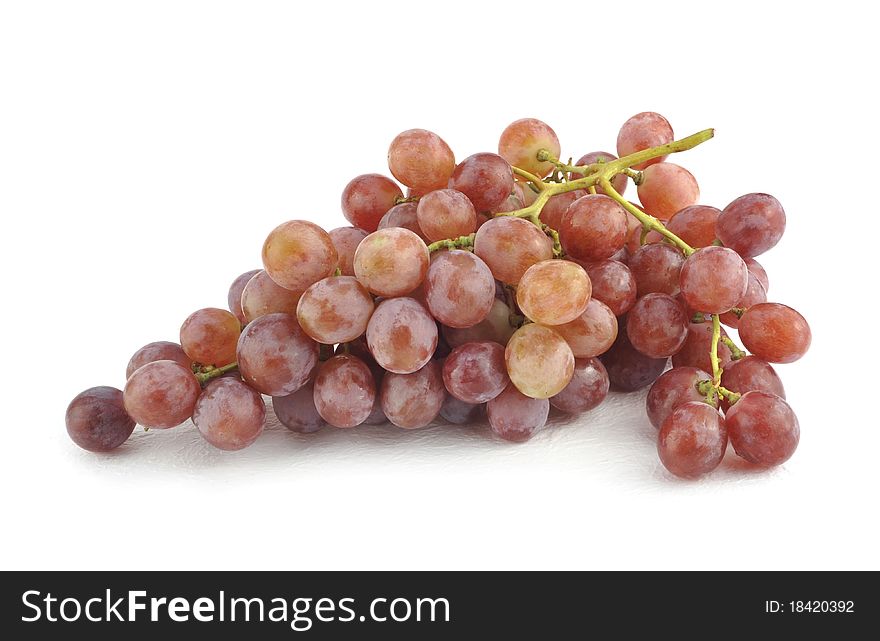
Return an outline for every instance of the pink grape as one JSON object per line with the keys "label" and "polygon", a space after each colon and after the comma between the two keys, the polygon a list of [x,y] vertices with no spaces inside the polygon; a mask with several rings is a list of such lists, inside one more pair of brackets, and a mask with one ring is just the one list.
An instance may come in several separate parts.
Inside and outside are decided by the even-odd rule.
{"label": "pink grape", "polygon": [[403,228],[388,228],[371,233],[358,246],[354,259],[354,270],[359,281],[371,292],[377,295],[388,297],[404,295],[416,289],[423,281],[429,266],[430,255],[427,246],[415,233]]}
{"label": "pink grape", "polygon": [[552,241],[537,227],[527,220],[515,217],[501,216],[488,221],[477,231],[474,243],[474,251],[488,266],[496,279],[515,286],[529,267],[538,262],[552,258]]}
{"label": "pink grape", "polygon": [[495,342],[476,342],[465,344],[454,349],[446,359],[443,365],[442,373],[445,386],[449,393],[464,402],[475,404],[487,402],[502,392],[509,382],[505,361],[505,347]]}
{"label": "pink grape", "polygon": [[495,300],[495,282],[488,266],[475,254],[461,250],[451,250],[435,254],[428,270],[424,290],[427,306],[434,318],[449,327],[464,328],[476,325],[485,319],[491,310]]}
{"label": "pink grape", "polygon": [[[770,364],[756,356],[750,355],[727,364],[722,374],[721,383],[723,387],[735,393],[744,394],[751,391],[763,391],[785,399],[786,395],[782,381],[776,372]],[[722,396],[722,408],[726,413],[730,406],[726,398]]]}
{"label": "pink grape", "polygon": [[263,270],[258,269],[242,273],[232,283],[228,291],[227,298],[228,308],[236,317],[242,325],[246,324],[248,321],[242,309],[242,292],[249,281],[258,273]]}
{"label": "pink grape", "polygon": [[[584,166],[598,163],[600,160],[605,163],[617,160],[616,156],[607,152],[596,151],[586,154],[573,164],[577,166]],[[621,173],[614,176],[611,180],[612,186],[617,193],[621,195],[625,192],[628,183],[626,174]],[[570,180],[575,180],[584,176],[580,173],[572,172],[570,176]],[[595,190],[600,194],[606,194],[602,187],[597,185]]]}
{"label": "pink grape", "polygon": [[[766,290],[753,272],[748,271],[748,284],[745,295],[737,303],[736,307],[743,309],[747,309],[755,305],[762,303],[767,302]],[[720,315],[720,321],[730,327],[737,328],[739,324],[739,317],[732,312],[726,312]]]}
{"label": "pink grape", "polygon": [[237,357],[239,370],[244,381],[261,393],[272,396],[285,396],[293,393],[306,383],[318,361],[319,347],[300,327],[294,316],[285,314],[268,314],[253,321],[244,329],[239,340]]}
{"label": "pink grape", "polygon": [[334,276],[317,282],[308,288],[300,299],[297,308],[297,318],[301,328],[315,341],[326,344],[332,344],[349,342],[364,334],[374,309],[374,302],[369,293],[354,276]]}
{"label": "pink grape", "polygon": [[252,444],[263,432],[266,412],[264,401],[259,393],[239,380],[228,378],[218,378],[208,384],[199,398],[193,411],[193,422],[204,439],[213,446],[223,450],[234,451],[242,449]]}
{"label": "pink grape", "polygon": [[280,422],[291,431],[306,434],[316,432],[327,424],[316,409],[313,396],[314,388],[314,380],[311,380],[294,393],[284,396],[273,397],[272,401],[274,413]]}
{"label": "pink grape", "polygon": [[646,398],[646,410],[649,420],[653,426],[659,430],[666,419],[677,407],[685,403],[705,401],[705,397],[697,389],[698,384],[704,381],[711,380],[711,376],[704,371],[694,367],[675,367],[662,374],[652,385]]}
{"label": "pink grape", "polygon": [[251,322],[262,316],[273,313],[295,314],[297,305],[302,292],[296,292],[286,289],[275,283],[265,271],[261,270],[248,282],[242,293],[242,309],[247,322]]}
{"label": "pink grape", "polygon": [[444,401],[446,393],[439,364],[434,361],[430,361],[417,371],[406,374],[389,372],[383,379],[380,396],[382,409],[386,416],[394,425],[406,429],[417,429],[427,425],[436,418]]}
{"label": "pink grape", "polygon": [[746,265],[737,253],[726,247],[709,246],[698,250],[686,259],[680,271],[680,281],[681,293],[690,308],[699,311],[718,315],[729,310],[740,302],[747,292],[749,279],[749,273]]}
{"label": "pink grape", "polygon": [[685,258],[680,250],[670,245],[662,243],[641,246],[630,258],[628,266],[635,280],[639,297],[651,293],[662,293],[675,296],[680,292],[680,274]]}
{"label": "pink grape", "polygon": [[728,433],[725,421],[716,409],[705,403],[691,401],[678,406],[664,421],[658,434],[658,452],[662,463],[671,473],[681,478],[694,479],[701,477],[717,468],[723,459],[728,444]]}
{"label": "pink grape", "polygon": [[699,200],[700,191],[696,179],[688,170],[672,163],[665,162],[651,165],[643,171],[642,180],[637,189],[640,201],[647,211],[662,220],[667,220],[679,211],[687,207],[695,205]]}
{"label": "pink grape", "polygon": [[142,366],[148,363],[160,360],[170,360],[178,363],[187,369],[191,369],[193,362],[191,358],[187,356],[178,343],[163,341],[157,341],[146,345],[139,349],[131,358],[127,366],[126,373],[126,380],[130,377],[132,373]]}
{"label": "pink grape", "polygon": [[561,151],[560,143],[556,134],[550,126],[536,118],[525,118],[516,121],[507,126],[501,134],[498,147],[498,153],[510,164],[542,178],[548,175],[555,166],[550,162],[537,160],[537,152],[543,149],[549,151],[552,156],[558,159]]}
{"label": "pink grape", "polygon": [[414,202],[404,202],[395,206],[386,213],[380,221],[378,227],[379,230],[386,229],[390,227],[401,227],[413,232],[426,243],[429,242],[427,238],[419,225],[417,215],[418,203]]}
{"label": "pink grape", "polygon": [[378,364],[390,372],[401,374],[412,373],[422,368],[431,359],[438,342],[438,332],[436,323],[423,306],[414,299],[405,297],[385,300],[377,306],[367,326],[366,338],[369,349]]}
{"label": "pink grape", "polygon": [[514,333],[507,344],[505,356],[508,374],[512,382],[520,392],[532,398],[546,399],[562,391],[572,378],[574,367],[574,354],[563,337],[552,329],[533,323],[522,326]]}
{"label": "pink grape", "polygon": [[[691,246],[697,248],[711,246],[716,239],[715,229],[717,220],[721,212],[717,208],[705,205],[691,205],[673,214],[666,224],[667,229]],[[654,237],[659,243],[659,233],[651,232]]]}
{"label": "pink grape", "polygon": [[796,449],[799,441],[800,431],[797,417],[785,400],[774,394],[763,391],[748,391],[726,412],[726,421],[731,443],[739,456],[754,464],[766,467],[780,465],[790,458]]}
{"label": "pink grape", "polygon": [[536,399],[522,394],[512,383],[500,394],[487,404],[487,411],[489,424],[493,432],[502,439],[514,442],[523,442],[529,439],[545,426],[549,412],[549,402],[546,398]]}
{"label": "pink grape", "polygon": [[554,326],[554,330],[563,337],[577,358],[588,358],[597,356],[607,351],[613,345],[618,333],[618,321],[611,309],[599,300],[593,298],[588,301],[585,311],[579,316],[569,323]]}
{"label": "pink grape", "polygon": [[557,395],[550,397],[549,401],[552,406],[562,411],[575,414],[585,412],[598,407],[608,394],[610,383],[606,369],[598,358],[576,358],[573,376],[568,385]]}
{"label": "pink grape", "polygon": [[373,375],[365,363],[353,355],[340,354],[331,358],[319,366],[316,375],[313,394],[315,406],[318,412],[327,423],[339,428],[352,428],[362,423],[371,415],[376,395],[376,390]]}
{"label": "pink grape", "polygon": [[553,229],[558,231],[561,226],[563,217],[569,206],[574,202],[588,193],[583,190],[572,190],[574,191],[565,192],[551,196],[544,205],[540,213],[540,220]]}
{"label": "pink grape", "polygon": [[729,247],[745,258],[758,256],[775,246],[783,235],[786,224],[786,215],[779,201],[771,195],[759,193],[753,193],[739,197],[729,204],[720,214],[716,226],[717,236],[725,246]]}
{"label": "pink grape", "polygon": [[[672,358],[673,367],[694,367],[710,373],[712,369],[709,353],[711,345],[712,331],[712,324],[708,322],[698,323],[690,322],[688,326],[688,334],[683,346]],[[732,357],[730,349],[720,341],[718,347],[718,356],[722,369],[731,361]],[[721,335],[726,337],[726,332],[722,329]]]}
{"label": "pink grape", "polygon": [[[667,120],[659,114],[654,112],[642,112],[630,118],[622,125],[617,138],[617,154],[622,157],[646,149],[669,143],[674,140],[673,129]],[[663,161],[667,156],[662,156],[631,166],[637,170],[642,170],[649,166]]]}
{"label": "pink grape", "polygon": [[474,404],[463,402],[450,394],[446,396],[440,410],[440,416],[451,424],[460,425],[472,424],[477,421],[483,416],[485,409],[485,404]]}
{"label": "pink grape", "polygon": [[235,361],[237,343],[241,330],[241,323],[231,311],[215,308],[205,308],[192,313],[183,323],[180,330],[180,345],[189,358],[198,363],[214,365],[218,367],[226,365]]}
{"label": "pink grape", "polygon": [[446,187],[448,181],[455,167],[454,154],[446,142],[435,133],[422,129],[411,129],[398,134],[390,145],[388,153],[388,166],[393,176],[402,183],[422,195],[434,190]]}
{"label": "pink grape", "polygon": [[801,358],[808,350],[811,343],[811,329],[802,315],[790,307],[777,303],[761,303],[752,306],[742,315],[738,326],[739,336],[747,350],[771,363],[791,363]]}
{"label": "pink grape", "polygon": [[637,297],[637,287],[635,278],[627,265],[615,260],[608,259],[586,265],[586,269],[592,285],[592,298],[605,303],[615,316],[620,316],[626,313],[635,304]]}
{"label": "pink grape", "polygon": [[403,197],[403,193],[397,184],[390,179],[379,174],[366,174],[354,178],[344,188],[341,199],[342,210],[345,217],[352,225],[368,232],[376,231],[380,220],[396,203],[398,199]]}
{"label": "pink grape", "polygon": [[332,274],[336,269],[338,262],[338,255],[329,234],[317,225],[308,221],[294,220],[281,224],[270,233],[263,246],[262,255],[265,270],[275,283],[289,290],[301,293],[310,285]]}
{"label": "pink grape", "polygon": [[585,270],[574,262],[559,260],[547,260],[535,264],[528,268],[520,280],[516,296],[518,305],[526,316],[535,322],[547,325],[561,325],[573,321],[583,314],[590,299],[592,288],[590,280]]}
{"label": "pink grape", "polygon": [[66,410],[65,419],[66,427],[69,437],[80,447],[91,452],[106,452],[117,448],[128,439],[135,427],[135,422],[125,410],[122,391],[111,387],[101,386],[91,388],[80,393],[71,402]]}
{"label": "pink grape", "polygon": [[501,204],[512,191],[514,182],[511,167],[505,159],[495,154],[487,153],[477,153],[467,158],[456,166],[449,180],[448,187],[463,193],[470,200],[477,211],[482,212],[489,211]]}
{"label": "pink grape", "polygon": [[473,233],[476,229],[476,211],[470,200],[462,193],[453,189],[440,189],[429,193],[422,197],[417,206],[417,218],[419,226],[429,241],[434,241],[463,236]]}
{"label": "pink grape", "polygon": [[616,341],[609,350],[602,355],[601,359],[608,373],[610,382],[617,388],[623,391],[634,391],[647,386],[657,379],[665,369],[668,359],[664,358],[657,359],[646,356],[635,349],[630,342],[626,332],[626,322],[621,324]]}
{"label": "pink grape", "polygon": [[150,429],[166,429],[180,425],[192,416],[193,410],[201,392],[201,386],[192,371],[173,361],[161,360],[145,364],[129,377],[123,392],[123,399],[125,410],[138,424]]}
{"label": "pink grape", "polygon": [[362,229],[355,227],[340,227],[327,232],[337,252],[338,258],[338,267],[342,275],[347,276],[354,276],[354,269],[353,264],[355,252],[360,242],[369,234]]}
{"label": "pink grape", "polygon": [[688,336],[688,318],[682,306],[672,297],[665,294],[654,293],[646,295],[638,300],[627,316],[627,334],[634,348],[649,357],[660,358],[671,356],[681,349]]}
{"label": "pink grape", "polygon": [[585,195],[571,204],[564,214],[559,228],[560,240],[564,250],[575,259],[587,261],[595,261],[608,258],[625,245],[626,240],[627,224],[626,211],[607,195]]}
{"label": "pink grape", "polygon": [[769,279],[766,271],[760,263],[754,259],[746,257],[744,260],[749,270],[758,280],[764,288],[765,292],[769,292]]}

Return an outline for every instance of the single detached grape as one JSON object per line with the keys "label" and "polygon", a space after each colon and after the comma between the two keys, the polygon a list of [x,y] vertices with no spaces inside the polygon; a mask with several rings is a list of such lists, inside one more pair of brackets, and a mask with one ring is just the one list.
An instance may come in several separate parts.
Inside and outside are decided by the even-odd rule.
{"label": "single detached grape", "polygon": [[802,357],[807,351],[811,342],[811,329],[802,315],[790,307],[777,303],[760,303],[749,308],[740,319],[738,329],[740,338],[747,350],[771,363],[791,363]]}
{"label": "single detached grape", "polygon": [[543,149],[549,151],[554,158],[559,158],[561,151],[560,143],[556,134],[550,126],[540,120],[532,118],[525,118],[516,121],[507,126],[500,136],[498,152],[509,164],[529,172],[541,178],[547,176],[555,166],[550,162],[537,160],[537,152]]}
{"label": "single detached grape", "polygon": [[477,211],[482,212],[489,211],[501,204],[513,190],[513,174],[509,164],[503,157],[489,153],[477,153],[467,158],[456,166],[449,181],[448,187],[462,192],[472,203]]}
{"label": "single detached grape", "polygon": [[561,392],[549,399],[550,404],[563,412],[572,413],[579,413],[588,411],[600,405],[607,395],[609,390],[610,384],[606,369],[598,358],[576,358],[574,372],[571,381]]}
{"label": "single detached grape", "polygon": [[241,323],[232,312],[216,308],[207,308],[196,311],[185,320],[180,329],[180,342],[182,348],[189,358],[198,363],[214,365],[219,367],[235,362],[237,344],[241,329]]}
{"label": "single detached grape", "polygon": [[123,397],[125,410],[136,422],[145,427],[153,429],[163,429],[175,427],[190,418],[201,391],[201,386],[192,371],[173,361],[160,360],[149,363],[136,370],[129,378],[124,388]]}
{"label": "single detached grape", "polygon": [[701,477],[717,468],[723,459],[728,444],[728,434],[724,419],[717,410],[704,402],[692,401],[678,406],[664,421],[660,429],[658,439],[658,452],[662,463],[671,473],[681,478],[694,479]]}
{"label": "single detached grape", "polygon": [[535,322],[547,325],[560,325],[573,321],[583,314],[590,299],[592,289],[590,280],[585,270],[574,262],[562,260],[547,260],[535,264],[528,268],[521,278],[517,290],[517,303],[525,315]]}
{"label": "single detached grape", "polygon": [[366,338],[370,351],[378,364],[390,372],[402,374],[412,373],[424,367],[431,358],[438,343],[438,332],[436,323],[423,306],[414,299],[404,297],[385,300],[376,307],[367,327]]}
{"label": "single detached grape", "polygon": [[668,359],[664,358],[651,358],[636,350],[631,344],[626,332],[625,321],[620,327],[616,341],[608,351],[602,355],[601,359],[606,368],[610,381],[614,386],[622,391],[633,391],[646,387],[656,380],[665,369]]}
{"label": "single detached grape", "polygon": [[[708,322],[688,324],[688,335],[683,346],[672,358],[672,363],[674,368],[687,367],[695,367],[707,372],[713,371],[709,355],[711,346],[712,334],[712,324]],[[719,341],[718,348],[718,355],[721,368],[726,367],[731,360],[732,356],[730,349],[723,343]],[[722,329],[721,335],[726,338],[726,332]]]}
{"label": "single detached grape", "polygon": [[239,340],[237,354],[239,370],[244,381],[263,394],[274,396],[285,396],[293,393],[305,384],[317,363],[319,350],[318,346],[300,327],[295,317],[287,314],[268,314],[253,321],[244,329]]}
{"label": "single detached grape", "polygon": [[575,191],[564,192],[550,197],[541,210],[540,215],[540,220],[553,229],[558,231],[561,226],[563,217],[570,205],[577,200],[588,193],[583,190],[573,190]]}
{"label": "single detached grape", "polygon": [[417,206],[417,218],[419,226],[429,241],[434,241],[468,235],[476,231],[476,211],[470,200],[462,193],[453,189],[440,189],[430,192],[421,198]]}
{"label": "single detached grape", "polygon": [[680,210],[696,204],[699,200],[700,191],[696,179],[688,170],[672,163],[665,162],[651,165],[643,171],[641,183],[637,187],[639,199],[646,210],[661,220],[667,220]]}
{"label": "single detached grape", "polygon": [[747,291],[749,279],[747,266],[737,253],[726,247],[709,246],[698,250],[687,258],[680,271],[680,279],[681,293],[690,308],[706,313],[717,314],[728,311],[742,300]]}
{"label": "single detached grape", "polygon": [[363,423],[371,414],[376,396],[376,390],[373,376],[368,366],[358,358],[352,355],[341,354],[331,358],[319,366],[314,385],[314,401],[317,411],[328,424],[341,428],[350,428]]}
{"label": "single detached grape", "polygon": [[[578,161],[574,163],[577,167],[599,163],[607,163],[618,159],[616,156],[607,152],[597,151],[583,155]],[[617,193],[623,195],[627,186],[627,176],[621,173],[614,176],[611,180],[612,186]],[[572,172],[570,176],[570,180],[575,180],[584,176],[580,173]],[[604,194],[605,192],[602,187],[597,185],[596,188],[597,193]]]}
{"label": "single detached grape", "polygon": [[572,378],[574,367],[574,356],[570,347],[563,337],[552,329],[533,323],[523,326],[515,332],[508,342],[505,352],[505,358],[509,377],[519,391],[532,398],[546,399],[561,392]]}
{"label": "single detached grape", "polygon": [[698,391],[697,387],[702,381],[711,380],[711,376],[704,371],[694,367],[675,367],[662,374],[652,385],[646,398],[646,411],[651,424],[659,430],[667,417],[679,406],[688,402],[700,402],[705,401],[705,397]]}
{"label": "single detached grape", "polygon": [[338,259],[338,267],[343,275],[348,276],[354,276],[354,269],[353,264],[355,251],[362,240],[368,235],[366,231],[356,227],[339,227],[328,232],[332,242],[337,251]]}
{"label": "single detached grape", "polygon": [[315,341],[326,344],[333,344],[349,342],[362,335],[374,310],[374,302],[369,293],[354,276],[333,276],[311,285],[301,297],[297,307],[297,319],[302,329]]}
{"label": "single detached grape", "polygon": [[620,316],[626,313],[635,304],[637,297],[637,287],[635,279],[629,267],[621,262],[608,259],[586,265],[586,270],[592,285],[591,298],[605,303],[615,316]]}
{"label": "single detached grape", "polygon": [[776,245],[784,233],[786,222],[785,212],[778,200],[771,195],[760,193],[753,193],[739,197],[728,205],[719,216],[716,226],[717,236],[725,246],[729,247],[745,258],[758,256]]}
{"label": "single detached grape", "polygon": [[[731,391],[742,394],[752,391],[763,391],[785,399],[786,397],[783,384],[779,376],[770,364],[756,356],[750,355],[730,363],[724,368],[721,381],[722,386]],[[722,396],[722,408],[726,413],[730,406],[729,401]]]}
{"label": "single detached grape", "polygon": [[469,342],[492,341],[506,345],[515,328],[510,323],[510,316],[511,312],[508,306],[502,301],[495,299],[487,316],[477,324],[466,328],[456,328],[445,325],[442,326],[442,335],[450,347],[454,348]]}
{"label": "single detached grape", "polygon": [[680,292],[680,273],[686,258],[679,249],[664,243],[659,243],[641,246],[630,258],[628,266],[635,280],[639,297],[651,293],[662,293],[675,296]]}
{"label": "single detached grape", "polygon": [[474,404],[485,403],[501,393],[509,382],[505,361],[505,347],[495,342],[475,342],[465,344],[454,349],[446,359],[443,365],[442,373],[445,386],[449,393],[462,401]]}
{"label": "single detached grape", "polygon": [[379,174],[366,174],[354,178],[344,188],[341,199],[342,210],[345,217],[352,225],[371,233],[376,230],[381,219],[396,203],[398,199],[403,197],[403,193],[397,184],[390,179]]}
{"label": "single detached grape", "polygon": [[295,314],[297,305],[302,292],[297,292],[286,289],[275,283],[264,270],[260,270],[246,285],[242,293],[242,309],[247,322],[251,322],[262,316],[275,313]]}
{"label": "single detached grape", "polygon": [[624,246],[627,236],[627,220],[626,211],[608,196],[596,194],[584,196],[570,205],[563,216],[559,231],[561,244],[566,252],[576,259],[587,261],[595,261],[608,258]]}
{"label": "single detached grape", "polygon": [[673,355],[681,349],[687,339],[689,321],[684,309],[676,299],[666,294],[652,293],[644,296],[638,300],[627,316],[627,334],[634,348],[647,356],[654,358],[663,358]]}
{"label": "single detached grape", "polygon": [[305,434],[315,432],[321,429],[326,423],[316,409],[313,395],[314,391],[314,379],[304,385],[298,390],[290,395],[273,397],[272,402],[274,412],[279,421],[286,427],[292,431]]}
{"label": "single detached grape", "polygon": [[797,417],[785,400],[774,394],[763,391],[751,391],[744,394],[726,413],[726,421],[731,443],[739,456],[754,464],[767,467],[782,464],[791,457],[798,445],[800,433]]}
{"label": "single detached grape", "polygon": [[495,278],[505,283],[516,285],[529,267],[538,262],[552,258],[552,241],[537,227],[530,222],[520,218],[503,216],[487,221],[476,233],[474,244],[474,251],[489,267]]}
{"label": "single detached grape", "polygon": [[332,274],[337,267],[338,257],[335,247],[328,233],[312,222],[301,220],[294,220],[281,224],[270,233],[263,246],[262,257],[265,270],[275,283],[289,290],[301,293],[312,284]]}
{"label": "single detached grape", "polygon": [[422,129],[411,129],[398,134],[390,145],[388,153],[388,166],[393,176],[402,183],[422,195],[437,189],[445,188],[455,167],[454,154],[446,142],[435,133]]}
{"label": "single detached grape", "polygon": [[190,370],[193,362],[186,354],[178,343],[163,341],[156,341],[148,344],[139,349],[131,358],[127,366],[126,373],[126,379],[128,379],[134,371],[148,363],[160,360],[169,360],[177,362],[187,369]]}
{"label": "single detached grape", "polygon": [[258,273],[263,270],[256,269],[246,272],[238,276],[233,282],[228,290],[227,301],[229,310],[233,313],[242,325],[248,322],[242,308],[242,292],[249,281]]}
{"label": "single detached grape", "polygon": [[371,233],[358,246],[354,260],[354,270],[359,281],[371,292],[377,295],[389,297],[404,295],[412,291],[422,283],[428,269],[430,257],[427,245],[414,233],[404,228],[388,228]]}
{"label": "single detached grape", "polygon": [[474,326],[484,320],[490,312],[495,300],[495,283],[490,270],[483,260],[473,253],[461,250],[452,250],[437,253],[431,262],[424,285],[425,300],[428,308],[434,317],[446,326],[461,328]]}
{"label": "single detached grape", "polygon": [[381,388],[381,407],[388,419],[396,426],[407,429],[423,428],[436,418],[446,396],[440,366],[436,361],[430,361],[417,371],[406,374],[401,374],[390,372],[384,376]]}
{"label": "single detached grape", "polygon": [[68,435],[77,445],[86,450],[94,452],[106,452],[118,447],[128,439],[135,427],[135,422],[126,411],[123,402],[123,392],[113,387],[99,386],[83,391],[72,400],[67,409],[65,419]]}
{"label": "single detached grape", "polygon": [[593,298],[588,301],[585,311],[579,316],[569,323],[554,326],[554,330],[564,338],[570,347],[575,357],[580,358],[595,357],[607,351],[613,345],[618,333],[618,321],[611,309],[599,300]]}
{"label": "single detached grape", "polygon": [[264,401],[259,393],[241,381],[229,378],[218,378],[208,384],[196,403],[193,413],[193,422],[203,437],[212,445],[223,450],[233,451],[242,449],[252,444],[263,432],[266,411]]}
{"label": "single detached grape", "polygon": [[[673,129],[667,120],[659,114],[654,112],[642,112],[630,118],[622,125],[617,138],[617,154],[622,157],[646,149],[672,142],[674,138]],[[632,166],[637,170],[642,170],[649,166],[664,160],[668,156],[662,156]]]}
{"label": "single detached grape", "polygon": [[440,409],[440,416],[448,422],[452,424],[459,425],[472,424],[477,421],[483,416],[485,409],[485,404],[473,404],[462,401],[449,394],[446,397]]}
{"label": "single detached grape", "polygon": [[[692,205],[673,214],[666,224],[667,229],[689,245],[696,248],[711,246],[716,238],[716,223],[721,211],[717,208],[705,205]],[[655,237],[648,241],[659,242],[659,232],[650,232]]]}
{"label": "single detached grape", "polygon": [[430,242],[427,238],[419,225],[417,215],[418,207],[418,203],[414,202],[403,202],[390,209],[380,221],[378,227],[379,230],[386,229],[392,227],[401,227],[410,230],[425,242]]}
{"label": "single detached grape", "polygon": [[545,426],[549,412],[549,401],[545,398],[538,399],[524,395],[513,385],[509,385],[504,391],[487,404],[487,412],[489,424],[493,432],[504,440],[515,442],[523,442],[529,439]]}
{"label": "single detached grape", "polygon": [[[752,271],[748,271],[748,285],[745,294],[735,306],[744,310],[758,304],[767,302],[766,290],[759,280]],[[720,315],[720,321],[730,327],[737,328],[739,324],[739,318],[734,312],[727,312]]]}

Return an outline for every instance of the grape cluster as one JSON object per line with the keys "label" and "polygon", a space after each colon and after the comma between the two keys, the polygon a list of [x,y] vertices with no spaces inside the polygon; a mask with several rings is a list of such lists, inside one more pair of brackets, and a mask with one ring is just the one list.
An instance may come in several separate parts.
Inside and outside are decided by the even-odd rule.
{"label": "grape cluster", "polygon": [[[453,425],[486,421],[500,439],[523,442],[545,427],[550,412],[583,413],[598,407],[612,389],[631,391],[651,386],[646,399],[648,420],[658,429],[657,446],[661,463],[676,476],[696,479],[719,466],[730,442],[739,456],[759,466],[778,465],[789,458],[798,444],[799,428],[772,363],[789,363],[803,356],[810,344],[810,327],[796,310],[767,300],[768,277],[755,257],[775,246],[785,230],[785,212],[778,201],[767,193],[742,195],[722,210],[699,203],[699,184],[689,171],[665,158],[713,137],[711,129],[676,142],[667,119],[647,111],[625,121],[617,137],[617,155],[602,151],[587,152],[576,164],[561,162],[559,139],[547,124],[532,118],[515,121],[501,133],[497,153],[479,152],[457,162],[451,148],[434,132],[414,128],[393,138],[387,156],[391,178],[377,173],[357,176],[342,190],[341,209],[351,226],[328,231],[305,219],[284,222],[270,232],[262,248],[262,268],[238,275],[228,291],[228,310],[209,308],[195,311],[182,323],[178,343],[161,341],[144,346],[129,360],[124,391],[102,386],[81,392],[68,407],[66,424],[72,440],[85,449],[102,452],[120,446],[138,424],[150,429],[172,429],[190,419],[208,443],[223,450],[239,450],[255,442],[265,425],[268,395],[278,420],[294,432],[312,433],[327,425],[342,429],[390,422],[403,429],[423,428],[440,417]],[[637,185],[638,205],[622,197],[630,181]],[[742,350],[721,326],[738,331]]]}

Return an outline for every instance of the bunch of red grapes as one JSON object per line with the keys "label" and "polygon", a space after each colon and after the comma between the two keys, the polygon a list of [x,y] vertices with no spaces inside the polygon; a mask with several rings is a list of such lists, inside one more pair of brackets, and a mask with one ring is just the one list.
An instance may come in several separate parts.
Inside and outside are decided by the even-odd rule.
{"label": "bunch of red grapes", "polygon": [[[558,137],[548,125],[536,119],[517,120],[502,131],[497,153],[476,153],[457,163],[450,147],[437,134],[416,128],[397,135],[388,149],[388,168],[397,182],[379,173],[356,176],[344,189],[340,205],[351,226],[326,231],[305,219],[285,222],[270,232],[262,250],[263,269],[242,273],[229,288],[228,309],[198,309],[181,324],[179,343],[157,342],[142,347],[130,358],[124,390],[98,386],[76,396],[66,413],[69,436],[84,449],[106,452],[123,444],[137,423],[148,429],[174,428],[190,419],[208,443],[224,450],[244,449],[262,434],[266,418],[265,395],[280,422],[297,433],[390,422],[403,429],[424,428],[440,417],[453,424],[484,423],[501,439],[523,442],[545,427],[551,410],[578,414],[598,407],[612,388],[630,392],[649,386],[646,414],[658,431],[657,447],[662,464],[677,476],[696,479],[719,466],[730,442],[739,456],[759,466],[775,466],[789,459],[799,442],[799,425],[772,364],[800,359],[810,344],[810,328],[798,311],[767,300],[768,277],[755,257],[777,245],[786,225],[784,209],[772,195],[754,193],[741,196],[722,209],[700,204],[695,176],[665,157],[711,138],[711,129],[677,142],[666,118],[648,111],[626,120],[618,135],[617,154],[590,152],[575,163],[561,161]],[[637,186],[639,205],[621,197],[631,179]],[[720,325],[737,330],[742,350]]]}

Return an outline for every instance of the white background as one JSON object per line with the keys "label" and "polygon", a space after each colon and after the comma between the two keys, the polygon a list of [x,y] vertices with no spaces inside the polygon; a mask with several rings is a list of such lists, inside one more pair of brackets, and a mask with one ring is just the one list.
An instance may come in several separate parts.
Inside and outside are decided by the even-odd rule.
{"label": "white background", "polygon": [[[2,226],[3,317],[0,564],[2,568],[296,569],[371,568],[877,568],[876,253],[877,180],[876,9],[871,3],[597,3],[155,2],[4,2],[0,11],[0,219]],[[712,125],[717,138],[677,159],[699,177],[704,202],[721,207],[743,192],[768,191],[783,201],[790,222],[781,244],[760,259],[771,275],[770,298],[801,310],[813,325],[813,350],[798,363],[779,368],[803,432],[796,456],[781,469],[756,474],[732,463],[698,484],[673,481],[659,466],[641,394],[612,397],[602,408],[569,425],[555,425],[524,446],[498,442],[481,430],[443,427],[408,433],[387,426],[297,436],[273,424],[255,447],[237,454],[212,450],[188,427],[136,436],[113,455],[97,456],[77,449],[64,433],[63,412],[74,394],[97,383],[122,387],[125,364],[133,350],[154,339],[175,340],[180,322],[197,307],[224,306],[227,286],[238,273],[259,266],[260,245],[271,227],[290,218],[308,218],[330,228],[344,224],[338,199],[345,182],[358,173],[385,171],[386,146],[400,130],[422,126],[443,135],[459,157],[495,148],[500,130],[517,117],[538,116],[557,129],[566,157],[613,147],[624,119],[644,109],[664,113],[680,137]]]}

